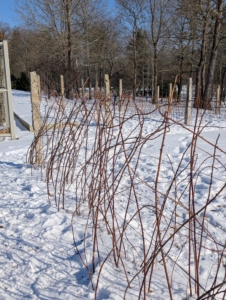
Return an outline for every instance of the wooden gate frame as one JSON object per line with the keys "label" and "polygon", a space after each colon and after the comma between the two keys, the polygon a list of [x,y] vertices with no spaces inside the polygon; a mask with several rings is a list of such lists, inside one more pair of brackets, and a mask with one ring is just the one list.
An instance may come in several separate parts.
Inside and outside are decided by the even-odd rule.
{"label": "wooden gate frame", "polygon": [[6,108],[5,108],[8,118],[10,133],[5,133],[1,134],[0,132],[0,137],[11,137],[12,141],[16,139],[15,129],[14,118],[12,102],[12,93],[11,86],[10,69],[9,64],[8,45],[7,40],[2,41],[4,42],[0,42],[0,46],[2,46],[3,54],[4,73],[5,77],[5,82],[6,88],[0,88],[0,93],[6,93]]}

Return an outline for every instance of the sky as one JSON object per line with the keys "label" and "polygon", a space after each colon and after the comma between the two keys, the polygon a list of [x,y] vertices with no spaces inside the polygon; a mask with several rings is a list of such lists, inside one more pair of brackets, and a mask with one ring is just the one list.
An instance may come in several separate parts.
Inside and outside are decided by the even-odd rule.
{"label": "sky", "polygon": [[[15,4],[14,0],[0,0],[0,22],[8,23],[11,27],[12,27],[16,26],[20,24],[20,21],[17,15],[14,10],[14,6]],[[114,0],[105,0],[107,1],[110,8],[113,8],[114,6]]]}
{"label": "sky", "polygon": [[9,24],[9,25],[13,27],[14,26],[19,25],[19,20],[17,15],[14,10],[14,0],[0,0],[0,22],[4,22]]}

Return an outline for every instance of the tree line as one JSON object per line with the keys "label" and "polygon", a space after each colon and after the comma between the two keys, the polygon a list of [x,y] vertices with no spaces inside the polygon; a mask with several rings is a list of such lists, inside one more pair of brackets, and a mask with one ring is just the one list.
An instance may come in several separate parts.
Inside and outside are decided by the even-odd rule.
{"label": "tree line", "polygon": [[8,24],[0,23],[0,39],[8,39],[9,43],[12,80],[14,87],[20,86],[21,88],[28,89],[27,79],[30,71],[36,71],[45,79],[45,83],[48,89],[59,87],[59,76],[64,75],[67,97],[72,98],[81,85],[82,78],[89,89],[98,87],[100,90],[104,85],[104,74],[109,74],[111,85],[116,91],[119,79],[123,79],[123,87],[132,91],[134,96],[139,92],[144,95],[151,92],[153,102],[157,101],[157,86],[160,86],[160,95],[167,96],[169,83],[177,76],[177,101],[181,100],[182,86],[187,83],[187,79],[191,76],[196,86],[195,97],[195,105],[205,107],[214,94],[217,85],[221,85],[221,100],[225,99],[226,51],[226,4],[224,0],[115,0],[115,6],[110,9],[104,0],[16,0],[16,9],[22,21],[22,26],[11,28]]}

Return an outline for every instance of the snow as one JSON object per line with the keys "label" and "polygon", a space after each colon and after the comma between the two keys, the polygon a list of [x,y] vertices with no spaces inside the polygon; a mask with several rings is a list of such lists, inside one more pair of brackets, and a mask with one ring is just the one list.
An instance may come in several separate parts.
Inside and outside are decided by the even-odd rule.
{"label": "snow", "polygon": [[30,93],[24,93],[23,91],[19,91],[13,90],[13,104],[14,112],[18,115],[25,121],[29,124],[32,125],[31,105],[31,100]]}
{"label": "snow", "polygon": [[[23,299],[95,299],[95,292],[91,287],[98,282],[97,300],[122,300],[128,283],[121,264],[117,269],[111,256],[105,261],[111,249],[111,235],[107,233],[104,222],[99,221],[99,251],[101,266],[97,264],[91,281],[81,258],[90,266],[93,254],[92,221],[87,214],[86,206],[81,206],[80,215],[74,214],[73,187],[66,191],[66,208],[58,210],[47,196],[45,177],[42,172],[26,163],[26,157],[35,133],[28,132],[15,118],[17,140],[12,141],[8,138],[0,142],[0,257],[0,300]],[[151,237],[155,222],[154,203],[149,200],[153,197],[152,187],[157,173],[157,167],[162,140],[161,136],[153,141],[149,140],[142,146],[140,160],[135,172],[138,179],[139,206],[143,208],[141,212],[142,223],[137,216],[132,215],[137,211],[135,205],[130,204],[126,214],[127,196],[126,192],[121,192],[116,204],[117,220],[120,228],[126,227],[125,256],[126,271],[129,281],[141,269],[143,244],[141,238],[141,226],[144,233],[146,248]],[[226,124],[225,112],[223,109],[221,116],[216,116],[212,113],[207,113],[202,121],[203,130],[197,143],[196,164],[197,175],[195,184],[196,212],[204,206],[207,198],[210,199],[225,184],[226,172],[224,167],[226,163],[226,142],[225,138]],[[171,125],[164,144],[162,162],[159,177],[159,191],[165,195],[179,163],[181,172],[177,188],[177,197],[171,192],[165,206],[165,217],[170,217],[175,206],[172,197],[179,203],[184,203],[176,207],[177,225],[187,221],[189,214],[183,207],[187,205],[188,193],[183,194],[187,183],[185,178],[188,174],[184,171],[190,160],[190,146],[192,134],[192,126],[186,128],[168,121]],[[225,202],[226,192],[222,191],[208,207],[205,215],[213,240],[206,239],[200,266],[200,283],[205,290],[210,287],[217,270],[217,253],[213,251],[214,240],[221,244],[225,244],[226,220],[225,222],[226,208]],[[197,299],[195,294],[189,298],[187,274],[184,270],[188,271],[187,232],[186,226],[166,248],[172,246],[170,253],[166,258],[167,267],[171,269],[173,299]],[[159,256],[156,260],[155,273],[147,299],[170,299],[162,263]],[[28,123],[32,125],[31,114],[30,93],[13,90],[14,111]],[[161,118],[156,111],[154,115],[145,119],[142,135],[146,136],[159,126]],[[135,278],[124,299],[138,299],[142,273]],[[124,124],[123,131],[125,136],[136,135],[138,120],[134,117]],[[214,174],[211,180],[211,171],[213,147],[219,135]],[[88,153],[92,151],[95,132],[95,127],[92,123],[89,127],[90,144],[86,145]],[[126,158],[120,155],[116,163],[115,176],[119,174]],[[217,284],[224,280],[224,267],[221,263]],[[120,188],[129,188],[130,184],[129,178],[123,177]],[[167,224],[162,222],[163,235]],[[136,161],[134,157],[130,165],[135,166]],[[203,210],[197,217],[202,220]],[[193,125],[196,111],[193,111]],[[215,299],[222,299],[222,294]]]}

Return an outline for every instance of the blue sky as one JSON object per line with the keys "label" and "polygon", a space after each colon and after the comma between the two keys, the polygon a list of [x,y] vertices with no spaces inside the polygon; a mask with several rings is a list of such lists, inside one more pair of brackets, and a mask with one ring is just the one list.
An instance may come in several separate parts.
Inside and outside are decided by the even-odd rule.
{"label": "blue sky", "polygon": [[[114,7],[115,1],[113,0],[107,0],[109,7]],[[1,1],[2,0],[0,0],[0,1]]]}
{"label": "blue sky", "polygon": [[0,20],[1,22],[5,22],[9,24],[11,26],[15,26],[19,24],[19,21],[17,16],[15,12],[14,11],[14,0],[0,0]]}
{"label": "blue sky", "polygon": [[[19,25],[20,21],[17,15],[14,11],[14,0],[0,0],[0,22],[4,22],[8,23],[11,27],[18,25]],[[108,1],[109,8],[114,6],[114,0],[105,0]]]}

